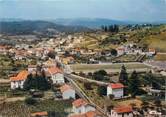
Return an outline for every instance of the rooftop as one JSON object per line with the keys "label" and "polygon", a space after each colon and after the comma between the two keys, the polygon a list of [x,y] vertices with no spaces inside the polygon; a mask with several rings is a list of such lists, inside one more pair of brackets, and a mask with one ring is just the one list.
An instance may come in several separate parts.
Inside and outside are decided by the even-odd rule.
{"label": "rooftop", "polygon": [[48,69],[48,72],[51,74],[62,73],[62,69],[61,71],[60,69],[56,67],[52,67]]}
{"label": "rooftop", "polygon": [[31,114],[32,117],[41,116],[47,116],[49,114],[45,111],[41,112],[36,112]]}
{"label": "rooftop", "polygon": [[75,100],[72,104],[74,105],[72,106],[78,107],[89,104],[84,100],[80,98],[80,99]]}
{"label": "rooftop", "polygon": [[19,72],[17,76],[15,77],[11,77],[10,80],[13,81],[25,80],[26,79],[28,75],[28,71],[24,70],[20,72]]}
{"label": "rooftop", "polygon": [[129,113],[133,111],[131,106],[122,106],[114,108],[114,112],[115,111],[118,113]]}
{"label": "rooftop", "polygon": [[107,85],[113,89],[125,88],[124,87],[124,85],[120,83],[112,83],[109,85]]}
{"label": "rooftop", "polygon": [[68,91],[66,90],[72,89],[72,87],[66,84],[64,84],[64,85],[60,87],[61,92]]}

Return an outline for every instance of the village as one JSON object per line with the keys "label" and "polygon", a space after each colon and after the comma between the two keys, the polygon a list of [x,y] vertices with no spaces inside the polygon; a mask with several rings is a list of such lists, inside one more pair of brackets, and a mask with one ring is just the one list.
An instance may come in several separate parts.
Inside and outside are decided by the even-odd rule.
{"label": "village", "polygon": [[[59,117],[63,116],[72,117],[133,117],[137,116],[154,117],[165,117],[165,104],[164,100],[165,94],[165,77],[166,72],[164,67],[166,63],[162,62],[162,65],[153,59],[158,53],[154,48],[150,48],[144,49],[135,43],[121,44],[116,44],[115,48],[110,50],[108,49],[90,48],[86,48],[84,43],[87,37],[94,38],[94,34],[84,34],[78,33],[76,34],[68,34],[70,35],[61,34],[54,37],[37,41],[34,44],[25,42],[13,45],[6,45],[4,44],[0,46],[0,66],[1,70],[0,77],[1,90],[0,99],[0,116],[8,113],[9,115],[16,114],[18,110],[11,111],[13,110],[4,111],[3,107],[8,103],[24,103],[21,108],[24,113],[19,116],[46,117]],[[37,105],[50,100],[50,105],[45,104],[42,108]],[[96,33],[97,37],[105,38],[108,36]],[[58,106],[53,105],[58,103],[64,109],[58,110]],[[27,105],[32,108],[26,110]],[[51,110],[47,108],[51,106]],[[37,109],[33,110],[36,106]]]}

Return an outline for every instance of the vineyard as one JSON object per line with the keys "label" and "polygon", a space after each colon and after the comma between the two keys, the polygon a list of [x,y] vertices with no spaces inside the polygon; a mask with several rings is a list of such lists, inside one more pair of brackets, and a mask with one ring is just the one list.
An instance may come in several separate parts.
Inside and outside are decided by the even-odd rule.
{"label": "vineyard", "polygon": [[0,116],[7,117],[30,117],[30,111],[27,106],[23,103],[18,101],[19,102],[5,103],[1,104],[0,107]]}
{"label": "vineyard", "polygon": [[52,111],[62,114],[60,115],[65,117],[68,113],[69,112],[64,112],[69,109],[70,111],[71,105],[71,101],[63,101],[47,100],[41,100],[36,103],[37,104],[31,105],[26,105],[23,101],[19,101],[7,103],[1,103],[0,106],[0,116],[7,117],[30,117],[30,114],[34,112],[45,111],[51,112]]}

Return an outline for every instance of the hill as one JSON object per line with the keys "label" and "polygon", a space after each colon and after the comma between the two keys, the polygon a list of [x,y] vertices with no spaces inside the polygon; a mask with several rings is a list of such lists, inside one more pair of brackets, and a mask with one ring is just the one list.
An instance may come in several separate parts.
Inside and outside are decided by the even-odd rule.
{"label": "hill", "polygon": [[42,33],[49,32],[56,33],[60,32],[64,32],[68,33],[90,31],[90,29],[85,27],[77,26],[65,26],[56,24],[51,22],[43,21],[4,21],[0,22],[0,33],[11,34],[32,34],[36,32]]}
{"label": "hill", "polygon": [[129,24],[133,24],[134,22],[125,21],[121,21],[108,19],[96,18],[92,19],[88,18],[79,18],[77,19],[57,19],[52,22],[54,22],[58,24],[68,25],[75,26],[83,26],[91,28],[99,28],[103,25],[111,25],[116,24],[120,25]]}
{"label": "hill", "polygon": [[79,46],[84,48],[95,49],[107,49],[116,48],[124,44],[131,43],[137,43],[139,46],[147,48],[154,48],[159,52],[166,52],[166,25],[160,25],[142,26],[138,26],[134,25],[128,28],[128,26],[122,27],[120,27],[120,31],[117,33],[107,33],[103,32],[97,33],[86,33],[88,34],[84,35],[84,39]]}
{"label": "hill", "polygon": [[113,24],[120,25],[125,25],[132,24],[130,25],[137,24],[165,24],[166,22],[166,20],[164,20],[153,22],[147,22],[131,21],[123,21],[111,19],[97,18],[81,18],[69,19],[65,19],[61,18],[63,19],[50,20],[51,22],[55,22],[57,24],[74,26],[83,26],[91,28],[99,28],[103,25],[115,25]]}

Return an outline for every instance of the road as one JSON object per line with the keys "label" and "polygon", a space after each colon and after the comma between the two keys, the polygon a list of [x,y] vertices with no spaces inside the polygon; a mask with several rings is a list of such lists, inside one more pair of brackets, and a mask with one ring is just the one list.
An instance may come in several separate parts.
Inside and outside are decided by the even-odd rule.
{"label": "road", "polygon": [[104,109],[101,108],[92,101],[84,92],[75,82],[71,77],[73,76],[65,74],[65,77],[71,84],[76,91],[78,95],[82,98],[86,100],[91,104],[96,107],[96,109],[104,115],[107,116],[107,115]]}

